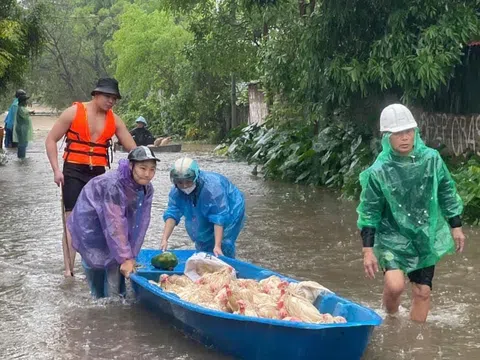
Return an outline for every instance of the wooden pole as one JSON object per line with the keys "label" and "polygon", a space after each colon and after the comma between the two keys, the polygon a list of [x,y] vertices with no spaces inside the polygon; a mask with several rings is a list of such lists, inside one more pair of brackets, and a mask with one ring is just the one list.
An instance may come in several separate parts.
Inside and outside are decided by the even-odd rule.
{"label": "wooden pole", "polygon": [[237,126],[237,122],[236,103],[236,82],[235,75],[232,71],[231,78],[231,120],[228,127],[227,128],[227,132],[231,130],[232,128]]}
{"label": "wooden pole", "polygon": [[62,247],[63,249],[64,261],[66,269],[65,270],[67,269],[67,264],[69,270],[71,274],[72,277],[73,275],[73,271],[70,253],[70,248],[68,244],[67,233],[66,219],[65,208],[63,198],[63,184],[60,189],[61,191],[61,211],[63,227]]}

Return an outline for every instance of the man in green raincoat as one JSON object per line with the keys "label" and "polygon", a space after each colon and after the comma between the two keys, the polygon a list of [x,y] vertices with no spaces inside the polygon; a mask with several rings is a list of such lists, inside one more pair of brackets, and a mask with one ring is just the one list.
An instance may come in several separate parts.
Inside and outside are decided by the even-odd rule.
{"label": "man in green raincoat", "polygon": [[33,130],[32,123],[27,106],[27,101],[29,98],[26,93],[21,93],[18,98],[18,109],[16,115],[16,119],[13,126],[13,142],[18,143],[17,153],[18,159],[24,159],[26,156],[26,150],[29,141],[33,140]]}
{"label": "man in green raincoat", "polygon": [[362,190],[358,212],[358,226],[361,231],[363,245],[364,267],[367,276],[373,279],[380,266],[384,273],[383,304],[389,314],[396,314],[400,304],[400,297],[405,288],[405,273],[412,284],[412,303],[410,317],[413,321],[425,322],[429,311],[433,276],[436,263],[446,254],[463,251],[465,237],[462,230],[461,216],[463,209],[463,205],[449,172],[440,155],[437,151],[426,146],[421,140],[415,119],[409,109],[400,104],[393,104],[384,109],[380,117],[380,130],[383,134],[381,152],[372,166],[360,174]]}

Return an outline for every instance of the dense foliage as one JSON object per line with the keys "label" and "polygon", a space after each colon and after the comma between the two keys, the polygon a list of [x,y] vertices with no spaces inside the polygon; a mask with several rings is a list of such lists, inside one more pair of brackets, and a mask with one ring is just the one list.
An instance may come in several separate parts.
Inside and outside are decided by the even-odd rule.
{"label": "dense foliage", "polygon": [[[9,0],[0,5],[0,88],[6,82],[27,85],[36,100],[60,109],[75,101],[88,99],[97,78],[108,75],[118,78],[124,97],[115,110],[131,125],[138,115],[146,117],[155,135],[174,135],[193,140],[203,139],[218,140],[230,131],[228,154],[261,164],[267,177],[289,181],[342,188],[347,196],[358,196],[358,173],[372,161],[378,149],[377,130],[380,110],[390,102],[399,101],[434,111],[471,112],[480,110],[480,57],[478,48],[468,45],[480,39],[479,0],[182,0],[24,0],[20,2]],[[269,114],[266,127],[244,127],[246,121],[247,85],[254,80],[265,94]],[[41,56],[32,63],[29,77],[20,79],[28,59],[41,42],[43,46]],[[475,176],[474,164],[458,170],[459,183],[465,183],[468,176]],[[468,196],[468,203],[474,204],[477,198]],[[243,131],[231,130],[242,124]]]}
{"label": "dense foliage", "polygon": [[39,53],[44,35],[41,28],[41,23],[44,12],[44,7],[40,4],[20,4],[14,0],[2,0],[0,6],[0,103],[4,104],[9,103],[14,92],[14,88],[16,84],[22,84],[23,76],[28,68],[29,60],[33,58]]}

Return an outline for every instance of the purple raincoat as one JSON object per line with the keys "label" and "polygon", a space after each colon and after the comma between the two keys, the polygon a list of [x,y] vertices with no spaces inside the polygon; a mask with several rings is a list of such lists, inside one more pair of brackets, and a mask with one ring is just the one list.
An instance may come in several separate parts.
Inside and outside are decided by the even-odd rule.
{"label": "purple raincoat", "polygon": [[134,259],[138,254],[144,241],[144,238],[150,222],[153,193],[152,183],[146,186],[139,185],[133,180],[128,160],[122,159],[119,163],[118,169],[96,177],[89,181],[80,194],[70,217],[67,222],[67,227],[71,234],[73,248],[79,252],[87,265],[93,268],[104,268],[117,264],[121,264],[128,259]]}

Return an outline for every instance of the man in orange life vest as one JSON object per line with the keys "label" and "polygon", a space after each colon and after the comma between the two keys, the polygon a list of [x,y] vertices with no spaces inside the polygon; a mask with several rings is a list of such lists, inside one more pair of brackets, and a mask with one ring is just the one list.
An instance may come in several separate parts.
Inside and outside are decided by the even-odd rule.
{"label": "man in orange life vest", "polygon": [[[106,166],[110,166],[109,153],[108,149],[111,145],[111,139],[115,134],[123,146],[128,152],[137,146],[123,122],[112,110],[117,100],[121,98],[117,80],[110,78],[99,79],[96,87],[92,92],[92,100],[86,103],[76,102],[62,113],[48,134],[45,143],[47,155],[54,173],[54,181],[57,185],[62,187],[63,202],[65,211],[65,219],[69,216],[74,207],[78,197],[85,184],[94,177],[103,174]],[[75,252],[72,247],[70,235],[67,230],[64,235],[63,250],[66,277],[73,276],[73,271],[75,260]],[[58,157],[57,142],[66,135],[66,145],[63,156],[63,173],[58,164]]]}

